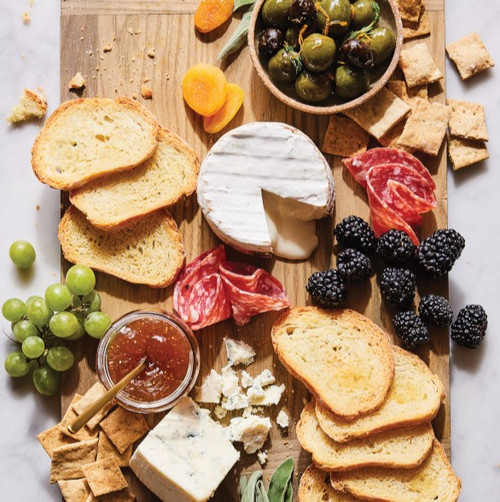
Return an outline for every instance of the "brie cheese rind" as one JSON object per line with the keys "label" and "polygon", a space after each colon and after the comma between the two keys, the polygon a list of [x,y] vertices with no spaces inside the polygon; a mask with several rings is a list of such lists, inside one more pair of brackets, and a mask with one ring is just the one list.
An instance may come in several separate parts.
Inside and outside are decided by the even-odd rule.
{"label": "brie cheese rind", "polygon": [[209,152],[202,163],[198,180],[197,195],[199,204],[212,230],[222,241],[243,252],[273,253],[287,259],[306,259],[318,244],[314,221],[332,214],[334,207],[334,181],[330,167],[322,154],[309,137],[297,129],[283,123],[265,122],[256,122],[241,126],[227,133],[218,140]]}

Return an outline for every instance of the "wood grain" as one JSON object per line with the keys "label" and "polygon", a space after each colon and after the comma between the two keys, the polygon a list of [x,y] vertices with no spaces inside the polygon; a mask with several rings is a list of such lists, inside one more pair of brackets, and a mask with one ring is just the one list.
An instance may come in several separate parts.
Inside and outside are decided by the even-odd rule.
{"label": "wood grain", "polygon": [[[76,94],[68,92],[68,83],[74,74],[80,71],[88,82],[82,96],[114,97],[120,95],[134,95],[156,115],[161,123],[187,140],[195,149],[201,159],[220,135],[207,135],[202,129],[202,120],[185,106],[181,94],[181,80],[188,67],[198,62],[216,63],[216,55],[237,25],[237,17],[209,35],[201,36],[194,32],[192,17],[197,0],[176,1],[160,0],[145,2],[130,0],[102,2],[95,0],[62,0],[61,37],[61,100],[74,98]],[[330,157],[335,179],[337,203],[334,221],[323,220],[318,224],[319,247],[308,262],[294,263],[275,258],[242,257],[228,249],[229,257],[256,263],[272,273],[285,284],[293,304],[302,305],[309,303],[304,286],[311,272],[334,266],[337,249],[333,246],[332,225],[351,213],[369,219],[369,212],[365,193],[341,166],[340,160]],[[308,397],[306,389],[285,371],[273,353],[269,335],[271,326],[278,314],[272,313],[255,317],[246,327],[238,328],[230,321],[205,329],[198,333],[202,354],[201,380],[213,366],[219,370],[225,363],[222,339],[226,336],[245,340],[257,349],[257,362],[248,369],[253,375],[267,367],[272,368],[278,381],[286,384],[286,393],[281,404],[269,413],[273,420],[283,405],[295,424]],[[254,71],[246,48],[221,65],[228,79],[241,85],[245,91],[244,106],[229,127],[253,121],[282,121],[299,127],[320,146],[329,118],[309,115],[287,108],[272,97]],[[172,309],[172,288],[160,291],[130,284],[104,274],[97,274],[98,288],[103,298],[103,308],[113,319],[133,309],[150,306]],[[194,196],[173,208],[173,215],[180,226],[188,260],[217,244],[217,240],[202,217]],[[95,343],[87,337],[77,342],[78,366],[66,374],[63,384],[62,409],[66,409],[75,391],[83,392],[95,382]],[[265,479],[283,459],[292,454],[298,465],[294,479],[296,488],[299,475],[309,463],[310,457],[299,448],[293,425],[285,436],[274,426],[268,444],[269,461],[265,469]],[[362,312],[392,333],[391,311],[381,300],[377,284],[374,278],[370,284],[350,289],[348,306]],[[424,220],[422,235],[429,235],[436,227],[446,227],[446,158],[444,150],[437,159],[424,159],[436,180],[438,208]],[[439,67],[444,73],[444,0],[428,0],[432,37],[426,40]],[[448,394],[449,384],[448,338],[445,333],[434,333],[432,344],[419,354],[443,380]],[[228,476],[213,499],[222,502],[237,500],[236,489],[239,474],[259,468],[254,456],[243,455],[233,475]],[[436,433],[449,452],[450,429],[449,402],[447,398],[435,423]],[[133,490],[140,502],[158,500],[132,478]],[[447,280],[421,286],[421,290],[447,294]],[[153,91],[153,100],[143,101],[139,89],[145,82]],[[445,102],[444,92],[439,84],[433,87],[433,99]],[[109,53],[102,50],[108,42],[112,48]],[[154,59],[146,54],[154,48]]]}

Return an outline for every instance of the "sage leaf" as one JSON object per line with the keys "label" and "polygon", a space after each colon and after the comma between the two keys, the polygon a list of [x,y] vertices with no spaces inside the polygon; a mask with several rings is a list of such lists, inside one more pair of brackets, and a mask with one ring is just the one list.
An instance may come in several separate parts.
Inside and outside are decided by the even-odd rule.
{"label": "sage leaf", "polygon": [[[241,502],[256,502],[256,489],[258,481],[262,479],[263,472],[259,470],[253,473],[250,477],[243,490],[241,494]],[[240,479],[240,488],[242,484]],[[246,478],[245,481],[246,483]]]}
{"label": "sage leaf", "polygon": [[218,55],[218,60],[221,60],[230,55],[236,52],[243,47],[247,40],[248,31],[251,17],[252,13],[252,9],[251,9],[244,13],[241,20],[239,24],[232,35],[226,43]]}
{"label": "sage leaf", "polygon": [[261,479],[257,482],[256,487],[255,498],[255,502],[270,502],[267,493],[262,479]]}
{"label": "sage leaf", "polygon": [[283,462],[275,471],[272,476],[270,481],[268,493],[269,502],[291,502],[293,497],[292,480],[294,465],[293,458],[290,457]]}
{"label": "sage leaf", "polygon": [[243,7],[248,6],[255,4],[255,0],[234,0],[234,4],[233,13]]}

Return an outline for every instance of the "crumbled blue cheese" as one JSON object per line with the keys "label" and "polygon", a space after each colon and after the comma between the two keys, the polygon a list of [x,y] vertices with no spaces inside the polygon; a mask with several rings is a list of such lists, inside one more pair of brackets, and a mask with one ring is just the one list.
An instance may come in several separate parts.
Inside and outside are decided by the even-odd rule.
{"label": "crumbled blue cheese", "polygon": [[267,455],[267,451],[265,450],[261,450],[257,452],[257,456],[258,460],[261,465],[265,465],[266,464],[268,460]]}
{"label": "crumbled blue cheese", "polygon": [[254,384],[247,392],[249,405],[269,406],[278,404],[285,389],[284,384],[280,385],[272,385],[264,389]]}
{"label": "crumbled blue cheese", "polygon": [[271,426],[271,422],[269,417],[260,417],[253,415],[245,418],[239,417],[231,419],[229,429],[231,440],[237,442],[242,442],[245,452],[250,453],[254,453],[262,448],[268,436]]}
{"label": "crumbled blue cheese", "polygon": [[231,366],[236,366],[241,364],[246,365],[250,365],[254,360],[256,354],[253,348],[249,345],[242,341],[238,341],[233,339],[228,338],[224,338],[224,341],[226,349],[228,364]]}
{"label": "crumbled blue cheese", "polygon": [[221,405],[223,409],[230,411],[236,410],[243,409],[247,408],[249,406],[248,397],[242,393],[241,388],[238,388],[235,392],[228,397],[224,398]]}
{"label": "crumbled blue cheese", "polygon": [[222,407],[223,406],[217,405],[216,405],[213,410],[214,414],[218,420],[222,420],[227,414],[227,410]]}
{"label": "crumbled blue cheese", "polygon": [[222,381],[222,395],[228,398],[232,395],[236,393],[240,389],[238,376],[234,370],[230,365],[227,365],[221,369],[222,373],[221,377]]}
{"label": "crumbled blue cheese", "polygon": [[262,387],[266,387],[270,385],[275,383],[275,381],[276,381],[274,376],[269,369],[264,369],[260,374],[256,376],[254,380],[255,384],[259,385]]}
{"label": "crumbled blue cheese", "polygon": [[209,375],[205,379],[200,387],[195,387],[195,401],[203,403],[213,403],[217,404],[220,402],[222,390],[222,376],[212,369]]}
{"label": "crumbled blue cheese", "polygon": [[276,420],[276,424],[283,429],[287,429],[289,427],[290,421],[289,417],[286,412],[282,409],[278,414]]}
{"label": "crumbled blue cheese", "polygon": [[241,375],[241,384],[243,388],[248,388],[252,386],[254,382],[254,379],[244,370],[242,370]]}

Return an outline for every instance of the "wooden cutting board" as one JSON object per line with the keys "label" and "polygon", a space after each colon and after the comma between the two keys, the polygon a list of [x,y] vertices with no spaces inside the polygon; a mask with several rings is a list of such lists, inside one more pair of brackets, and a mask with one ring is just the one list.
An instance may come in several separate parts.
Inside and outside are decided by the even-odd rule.
{"label": "wooden cutting board", "polygon": [[[61,14],[61,100],[73,99],[76,95],[68,92],[68,82],[79,71],[88,82],[82,96],[113,97],[123,95],[134,96],[154,113],[161,123],[188,141],[195,149],[201,160],[220,135],[208,135],[203,131],[202,120],[184,105],[181,93],[181,79],[190,66],[199,62],[217,63],[216,56],[239,22],[239,16],[211,34],[201,36],[194,31],[193,16],[199,0],[154,0],[142,2],[138,0],[63,0]],[[293,423],[288,434],[283,434],[274,426],[267,447],[269,460],[264,470],[266,480],[281,461],[291,455],[296,461],[295,489],[300,475],[310,461],[310,456],[302,451],[296,439],[294,426],[308,397],[306,389],[283,369],[273,352],[270,339],[270,327],[279,314],[271,313],[255,317],[246,326],[239,328],[229,321],[198,332],[202,356],[200,382],[213,367],[219,370],[226,363],[222,339],[226,336],[244,340],[257,349],[257,362],[248,369],[251,375],[269,367],[286,389],[282,402],[269,412],[273,422],[282,406],[291,415]],[[253,69],[247,48],[221,65],[229,81],[238,83],[245,91],[244,107],[228,127],[234,127],[253,121],[283,121],[301,129],[320,147],[329,118],[300,113],[284,106],[267,91]],[[319,247],[307,262],[293,263],[278,258],[264,259],[242,256],[228,249],[229,257],[259,264],[283,282],[294,305],[304,305],[310,302],[304,287],[311,273],[335,266],[336,247],[332,238],[333,221],[323,220],[318,225]],[[103,298],[103,309],[114,319],[133,309],[150,306],[172,309],[172,288],[157,290],[130,284],[105,274],[97,274],[97,287]],[[172,212],[181,229],[188,261],[218,244],[197,206],[196,197],[192,196],[174,207]],[[342,167],[339,159],[329,157],[336,183],[335,223],[352,213],[370,219],[365,192]],[[61,409],[66,409],[75,391],[82,393],[96,381],[94,370],[96,344],[87,337],[77,342],[78,365],[64,376]],[[381,300],[378,286],[374,277],[371,282],[350,289],[348,306],[362,312],[392,333],[391,312]],[[436,180],[437,209],[425,218],[422,236],[447,225],[446,156],[444,150],[437,159],[423,159]],[[430,345],[418,353],[444,383],[447,396],[449,388],[449,342],[446,333],[435,332]],[[432,32],[432,37],[423,39],[428,44],[437,64],[444,74],[444,0],[426,0]],[[233,473],[227,477],[213,500],[228,502],[237,500],[237,482],[239,475],[260,468],[255,456],[243,454]],[[448,396],[434,424],[435,432],[450,453],[450,410]],[[140,502],[158,500],[130,474],[133,491]],[[447,294],[447,280],[420,285],[420,291]],[[434,100],[445,102],[444,89],[438,84],[429,88]],[[144,82],[153,90],[153,100],[142,100],[139,90]]]}

